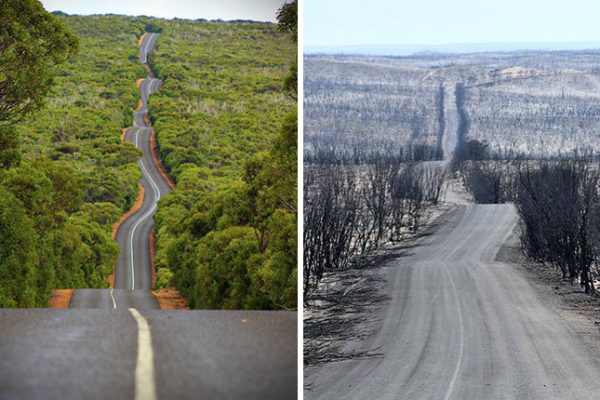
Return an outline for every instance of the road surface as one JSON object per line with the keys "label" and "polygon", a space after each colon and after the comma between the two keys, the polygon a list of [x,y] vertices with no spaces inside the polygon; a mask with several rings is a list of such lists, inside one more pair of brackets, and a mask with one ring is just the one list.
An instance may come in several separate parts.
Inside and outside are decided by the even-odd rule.
{"label": "road surface", "polygon": [[[158,200],[169,193],[171,189],[152,160],[150,142],[151,128],[147,126],[145,118],[147,114],[147,104],[149,96],[160,88],[163,81],[147,76],[140,86],[141,107],[134,112],[134,118],[133,127],[127,130],[125,140],[134,143],[142,152],[142,157],[138,162],[142,175],[141,183],[144,189],[145,196],[141,208],[122,223],[116,235],[116,240],[121,250],[115,270],[114,290],[81,289],[75,291],[70,306],[74,308],[101,308],[134,307],[138,309],[151,309],[159,308],[156,300],[150,291],[152,287],[152,265],[150,255],[150,236],[154,223],[152,216],[155,212]],[[154,50],[159,35],[155,33],[146,33],[140,45],[140,61],[143,65],[147,59],[147,53]]]}
{"label": "road surface", "polygon": [[516,216],[512,205],[471,205],[459,207],[445,224],[413,251],[412,255],[392,261],[381,267],[387,282],[386,293],[389,297],[376,316],[380,321],[378,332],[363,342],[348,345],[383,353],[380,357],[326,364],[309,371],[305,382],[314,389],[305,391],[305,399],[404,399],[408,400],[563,399],[591,400],[600,398],[600,368],[597,351],[588,348],[579,336],[533,289],[515,265],[494,261],[498,250],[515,226]]}
{"label": "road surface", "polygon": [[135,319],[127,309],[120,308],[116,310],[100,309],[0,309],[0,399],[41,399],[52,400],[89,399],[134,399],[136,394],[151,386],[155,387],[155,399],[296,399],[296,369],[297,365],[296,314],[288,312],[248,311],[198,311],[144,310],[140,311],[147,322],[152,336],[151,348],[154,360],[154,373],[151,379],[141,381],[135,376],[139,362],[138,341],[138,328]]}
{"label": "road surface", "polygon": [[444,101],[444,116],[445,120],[444,133],[442,141],[442,148],[445,161],[449,162],[454,159],[454,155],[458,142],[458,129],[459,117],[456,104],[455,87],[455,83],[451,81],[445,81],[443,87],[445,92]]}

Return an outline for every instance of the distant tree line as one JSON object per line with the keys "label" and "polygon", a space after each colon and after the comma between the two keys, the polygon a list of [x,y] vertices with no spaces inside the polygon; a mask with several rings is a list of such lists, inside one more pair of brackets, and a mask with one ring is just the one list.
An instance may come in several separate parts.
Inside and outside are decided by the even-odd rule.
{"label": "distant tree line", "polygon": [[381,140],[376,143],[367,139],[363,139],[347,141],[346,146],[337,146],[337,135],[328,135],[320,138],[305,147],[304,156],[304,162],[308,164],[333,165],[357,165],[378,163],[384,161],[389,163],[402,162],[415,162],[435,160],[440,160],[444,158],[443,150],[436,146],[425,144],[411,144],[404,146],[399,145],[391,141],[387,141]]}
{"label": "distant tree line", "polygon": [[502,203],[514,200],[517,194],[517,166],[526,164],[535,165],[542,163],[548,163],[548,165],[570,161],[581,163],[594,163],[600,161],[600,154],[591,150],[584,152],[573,151],[567,154],[521,154],[513,152],[496,152],[491,150],[486,142],[480,142],[476,140],[470,140],[462,145],[462,149],[454,160],[455,165],[460,169],[460,175],[466,188],[472,195],[475,202],[480,203]]}

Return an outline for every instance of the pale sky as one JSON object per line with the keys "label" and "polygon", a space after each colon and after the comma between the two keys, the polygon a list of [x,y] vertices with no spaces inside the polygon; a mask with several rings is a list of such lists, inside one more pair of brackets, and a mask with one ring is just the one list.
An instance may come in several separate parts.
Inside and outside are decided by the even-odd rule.
{"label": "pale sky", "polygon": [[304,0],[304,46],[335,45],[396,44],[496,43],[529,42],[583,42],[600,41],[600,1],[595,0],[314,0]]}
{"label": "pale sky", "polygon": [[208,19],[219,19],[226,20],[241,19],[276,22],[276,11],[286,1],[282,0],[40,0],[47,11],[62,11],[69,14],[89,15],[94,14],[104,14],[145,15],[165,18]]}

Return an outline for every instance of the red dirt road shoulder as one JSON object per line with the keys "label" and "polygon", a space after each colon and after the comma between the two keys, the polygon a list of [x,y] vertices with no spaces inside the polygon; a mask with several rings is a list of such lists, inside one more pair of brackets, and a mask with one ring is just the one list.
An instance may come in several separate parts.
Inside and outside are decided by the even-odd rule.
{"label": "red dirt road shoulder", "polygon": [[153,128],[150,140],[150,145],[152,154],[152,158],[160,173],[163,177],[169,186],[173,189],[175,188],[175,185],[161,161],[158,156],[158,152],[156,142],[156,134]]}
{"label": "red dirt road shoulder", "polygon": [[69,308],[74,289],[56,289],[58,290],[53,290],[50,298],[47,305],[51,308]]}
{"label": "red dirt road shoulder", "polygon": [[173,287],[159,289],[151,291],[157,300],[161,309],[189,310],[187,299],[181,295],[177,289]]}

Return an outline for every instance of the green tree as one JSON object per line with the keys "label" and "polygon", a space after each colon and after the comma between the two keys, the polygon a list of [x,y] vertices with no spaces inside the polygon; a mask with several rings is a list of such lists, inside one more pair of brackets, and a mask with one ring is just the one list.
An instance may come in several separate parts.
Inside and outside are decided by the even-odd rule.
{"label": "green tree", "polygon": [[11,120],[17,119],[42,106],[45,96],[51,87],[52,77],[52,67],[62,62],[77,49],[77,38],[68,30],[53,16],[45,11],[39,1],[33,0],[0,0],[0,75],[0,123]]}
{"label": "green tree", "polygon": [[0,307],[34,306],[36,302],[35,277],[36,279],[35,268],[38,262],[36,244],[39,238],[34,230],[32,220],[27,216],[24,208],[8,189],[0,186]]}
{"label": "green tree", "polygon": [[288,32],[290,33],[293,41],[297,43],[297,0],[293,0],[292,2],[287,3],[280,7],[277,13],[278,26],[281,31]]}
{"label": "green tree", "polygon": [[18,135],[13,126],[4,126],[0,125],[0,169],[5,169],[17,164],[21,160],[21,155],[18,149],[19,142]]}
{"label": "green tree", "polygon": [[[277,17],[279,30],[290,33],[291,36],[294,43],[297,43],[297,0],[285,4],[278,10]],[[297,73],[298,67],[296,58],[295,57],[290,67],[289,74],[284,81],[284,85],[286,89],[294,99],[297,99],[297,83],[298,77]]]}

